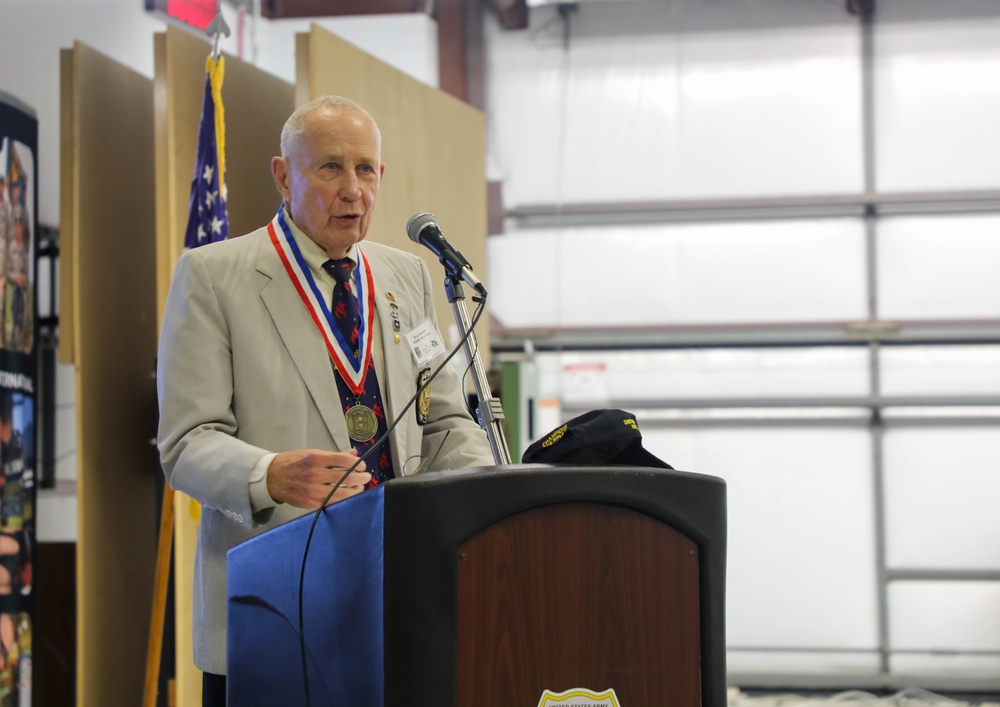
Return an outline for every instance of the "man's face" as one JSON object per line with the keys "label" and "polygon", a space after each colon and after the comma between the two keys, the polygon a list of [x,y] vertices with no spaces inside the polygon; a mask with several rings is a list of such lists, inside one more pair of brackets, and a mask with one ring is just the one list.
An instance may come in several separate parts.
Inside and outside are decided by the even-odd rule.
{"label": "man's face", "polygon": [[319,108],[306,117],[302,134],[284,158],[276,157],[272,160],[272,169],[277,187],[296,225],[308,236],[327,251],[331,258],[343,257],[352,245],[364,239],[370,225],[383,172],[377,135],[374,127],[365,115],[353,111],[335,112],[327,108]]}

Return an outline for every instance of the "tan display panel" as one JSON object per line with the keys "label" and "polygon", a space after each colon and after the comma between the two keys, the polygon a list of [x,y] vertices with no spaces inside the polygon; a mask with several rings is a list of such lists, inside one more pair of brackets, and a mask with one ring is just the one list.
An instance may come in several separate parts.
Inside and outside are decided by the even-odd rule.
{"label": "tan display panel", "polygon": [[[157,271],[157,321],[161,320],[174,264],[183,251],[183,240],[187,219],[206,74],[206,61],[211,48],[208,41],[172,27],[155,36],[156,224]],[[272,218],[280,202],[270,171],[270,160],[278,151],[278,137],[284,121],[294,108],[294,87],[234,57],[226,56],[222,94],[225,113],[226,177],[230,235],[240,236],[264,225]],[[201,675],[192,662],[192,588],[197,526],[197,509],[189,497],[180,493],[175,494],[174,579],[176,647],[176,705],[193,707],[201,704]]]}
{"label": "tan display panel", "polygon": [[[386,168],[373,224],[367,238],[420,255],[427,262],[433,282],[437,316],[446,344],[454,343],[448,333],[454,325],[454,317],[443,288],[444,268],[429,250],[410,241],[404,228],[411,215],[422,210],[435,214],[445,236],[466,258],[486,285],[486,245],[485,118],[481,112],[443,92],[423,84],[313,24],[309,32],[296,35],[297,64],[296,105],[301,105],[321,95],[338,94],[363,104],[379,125],[383,140],[382,155]],[[475,331],[486,366],[489,362],[489,319],[484,315]],[[465,288],[470,316],[474,309],[471,288]],[[464,353],[457,358],[464,363]]]}
{"label": "tan display panel", "polygon": [[156,329],[152,82],[80,43],[61,53],[61,179],[63,203],[60,228],[64,244],[61,261],[62,312],[72,325],[62,331],[71,342],[62,355],[76,366],[78,494],[76,691],[78,705],[138,704],[141,694],[154,569],[160,475],[155,448],[156,406],[154,379]]}

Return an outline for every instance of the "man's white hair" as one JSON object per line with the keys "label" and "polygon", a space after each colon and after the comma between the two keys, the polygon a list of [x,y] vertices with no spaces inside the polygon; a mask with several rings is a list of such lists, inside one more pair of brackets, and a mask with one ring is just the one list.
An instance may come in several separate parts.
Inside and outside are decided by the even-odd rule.
{"label": "man's white hair", "polygon": [[334,95],[327,95],[313,100],[303,105],[294,111],[285,122],[280,137],[280,153],[282,157],[286,157],[303,133],[305,120],[308,115],[320,108],[329,108],[336,114],[351,112],[356,112],[361,114],[369,120],[375,131],[377,143],[380,150],[381,144],[381,135],[377,124],[373,117],[358,103],[345,97]]}

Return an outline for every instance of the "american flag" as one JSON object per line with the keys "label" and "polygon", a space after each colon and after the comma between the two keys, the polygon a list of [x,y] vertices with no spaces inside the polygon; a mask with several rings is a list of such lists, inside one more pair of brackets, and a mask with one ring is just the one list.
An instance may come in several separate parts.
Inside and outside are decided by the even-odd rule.
{"label": "american flag", "polygon": [[224,179],[225,166],[224,151],[224,118],[221,91],[224,69],[224,57],[213,58],[210,54],[207,61],[204,98],[199,133],[195,168],[191,186],[188,221],[184,241],[185,248],[193,248],[212,242],[224,240],[228,237],[228,218],[226,208],[226,189]]}

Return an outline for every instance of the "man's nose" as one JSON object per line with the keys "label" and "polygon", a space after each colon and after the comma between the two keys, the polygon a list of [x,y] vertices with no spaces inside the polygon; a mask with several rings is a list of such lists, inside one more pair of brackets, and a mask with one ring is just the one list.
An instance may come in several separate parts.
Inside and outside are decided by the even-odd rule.
{"label": "man's nose", "polygon": [[360,183],[356,175],[352,172],[346,174],[340,188],[340,197],[346,201],[353,201],[361,198],[361,192]]}

